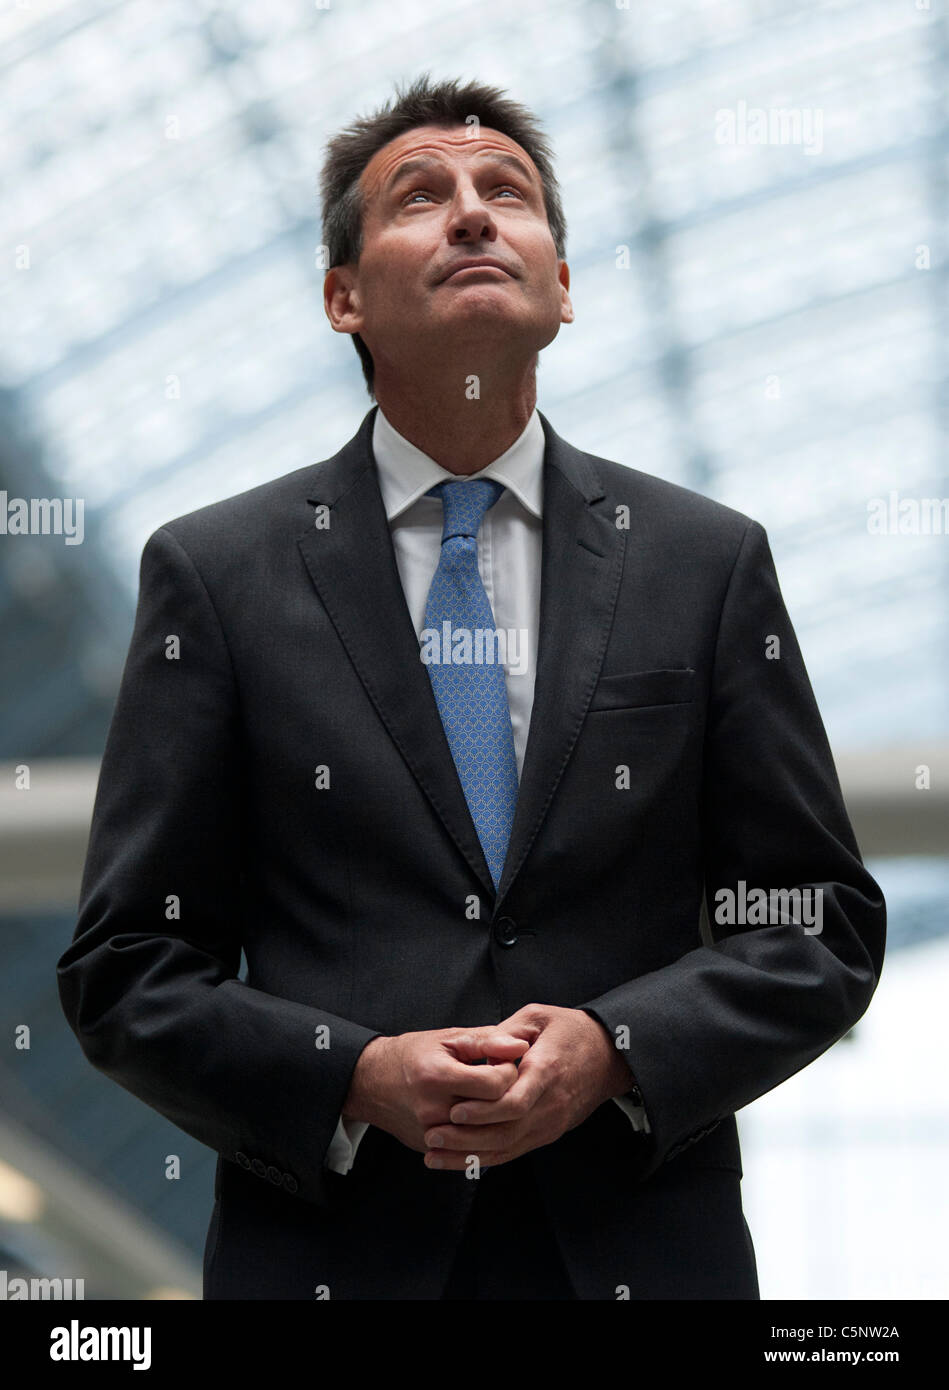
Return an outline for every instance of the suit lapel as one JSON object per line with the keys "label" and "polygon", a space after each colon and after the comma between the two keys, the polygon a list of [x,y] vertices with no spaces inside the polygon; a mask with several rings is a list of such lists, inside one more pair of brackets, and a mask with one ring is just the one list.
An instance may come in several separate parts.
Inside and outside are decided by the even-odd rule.
{"label": "suit lapel", "polygon": [[366,416],[356,436],[333,458],[319,465],[310,481],[307,500],[330,507],[328,528],[309,530],[298,542],[311,579],[381,720],[455,843],[493,898],[494,886],[444,732],[428,673],[419,656],[419,643],[405,599],[371,449],[375,406]]}
{"label": "suit lapel", "polygon": [[509,892],[543,822],[579,733],[602,665],[622,574],[626,532],[616,527],[615,516],[608,509],[593,457],[574,448],[559,436],[542,413],[538,412],[545,432],[543,530],[538,655],[531,719],[513,827],[497,896],[496,911]]}
{"label": "suit lapel", "polygon": [[580,730],[602,662],[621,576],[625,536],[605,506],[593,459],[562,440],[540,414],[546,438],[539,648],[532,715],[512,833],[497,896],[448,744],[403,591],[371,449],[375,406],[366,416],[354,438],[308,477],[307,501],[329,507],[329,527],[309,530],[297,541],[313,583],[378,714],[435,811],[497,908],[506,896],[536,836]]}

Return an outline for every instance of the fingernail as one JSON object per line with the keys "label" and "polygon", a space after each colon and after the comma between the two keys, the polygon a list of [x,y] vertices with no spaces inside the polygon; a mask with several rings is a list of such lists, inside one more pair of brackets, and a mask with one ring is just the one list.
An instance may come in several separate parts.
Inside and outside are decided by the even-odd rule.
{"label": "fingernail", "polygon": [[468,1116],[468,1112],[463,1109],[455,1111],[452,1118],[452,1122],[461,1124],[467,1122]]}
{"label": "fingernail", "polygon": [[436,1132],[431,1137],[428,1141],[430,1147],[440,1147],[444,1146],[444,1138],[441,1134]]}

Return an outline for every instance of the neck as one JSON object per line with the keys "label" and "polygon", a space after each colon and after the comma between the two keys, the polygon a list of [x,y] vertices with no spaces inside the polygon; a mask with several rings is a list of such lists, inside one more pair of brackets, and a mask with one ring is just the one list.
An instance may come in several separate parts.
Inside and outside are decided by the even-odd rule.
{"label": "neck", "polygon": [[[536,356],[513,380],[508,368],[503,380],[496,368],[489,364],[484,372],[476,373],[452,366],[425,374],[424,380],[391,364],[376,364],[374,387],[377,402],[385,417],[401,435],[448,471],[461,476],[476,473],[502,455],[523,432],[536,405]],[[479,397],[471,400],[472,378]]]}

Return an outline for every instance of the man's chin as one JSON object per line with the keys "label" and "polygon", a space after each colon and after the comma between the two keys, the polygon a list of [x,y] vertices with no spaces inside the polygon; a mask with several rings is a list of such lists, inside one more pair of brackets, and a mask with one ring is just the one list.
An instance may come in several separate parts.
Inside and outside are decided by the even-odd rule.
{"label": "man's chin", "polygon": [[544,336],[546,327],[512,309],[512,304],[501,295],[478,296],[465,294],[454,299],[450,304],[446,300],[441,304],[432,325],[436,333],[457,342],[459,334],[464,334],[471,343],[524,340],[525,348],[535,344]]}

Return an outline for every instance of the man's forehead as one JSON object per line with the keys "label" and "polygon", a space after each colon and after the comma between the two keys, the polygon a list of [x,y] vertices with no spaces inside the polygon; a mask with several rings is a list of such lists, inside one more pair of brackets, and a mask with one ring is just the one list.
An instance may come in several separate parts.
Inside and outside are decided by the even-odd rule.
{"label": "man's forehead", "polygon": [[364,193],[370,197],[379,192],[393,176],[401,164],[411,158],[427,156],[455,163],[459,157],[476,159],[487,158],[492,152],[515,156],[539,182],[539,174],[529,154],[515,141],[501,132],[479,127],[474,135],[470,126],[460,125],[455,127],[423,126],[402,133],[375,153],[363,171],[360,180]]}

